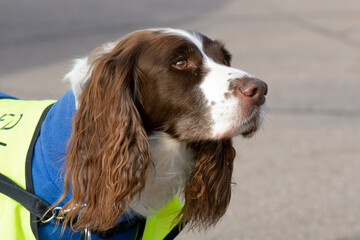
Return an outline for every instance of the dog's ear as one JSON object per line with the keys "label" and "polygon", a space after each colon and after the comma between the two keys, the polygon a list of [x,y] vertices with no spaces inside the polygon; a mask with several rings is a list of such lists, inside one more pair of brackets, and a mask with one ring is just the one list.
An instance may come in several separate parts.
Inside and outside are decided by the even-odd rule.
{"label": "dog's ear", "polygon": [[196,163],[184,192],[185,192],[185,204],[179,216],[182,216],[182,223],[189,223],[189,228],[201,227],[206,228],[216,224],[226,211],[231,197],[231,191],[233,164],[234,159],[236,154],[231,140],[223,140],[221,141],[207,141],[191,144],[190,146],[196,154]]}
{"label": "dog's ear", "polygon": [[[77,221],[73,228],[81,230],[89,226],[93,230],[105,231],[117,224],[118,220],[128,207],[130,202],[145,186],[146,174],[150,159],[150,149],[146,132],[134,99],[136,95],[136,84],[133,76],[136,66],[136,59],[141,49],[139,39],[135,43],[130,36],[119,42],[112,51],[96,57],[93,61],[90,76],[81,94],[79,107],[73,119],[73,128],[65,163],[65,176],[64,180],[65,190],[64,196],[71,191],[72,198],[63,208],[71,209],[65,219],[65,223],[70,222],[77,216]],[[80,207],[85,203],[86,207]]]}

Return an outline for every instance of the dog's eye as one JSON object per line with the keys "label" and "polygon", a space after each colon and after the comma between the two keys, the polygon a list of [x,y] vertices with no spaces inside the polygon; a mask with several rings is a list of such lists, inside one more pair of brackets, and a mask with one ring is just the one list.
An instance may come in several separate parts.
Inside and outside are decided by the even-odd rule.
{"label": "dog's eye", "polygon": [[189,61],[184,59],[178,61],[173,65],[178,69],[185,69],[189,67]]}

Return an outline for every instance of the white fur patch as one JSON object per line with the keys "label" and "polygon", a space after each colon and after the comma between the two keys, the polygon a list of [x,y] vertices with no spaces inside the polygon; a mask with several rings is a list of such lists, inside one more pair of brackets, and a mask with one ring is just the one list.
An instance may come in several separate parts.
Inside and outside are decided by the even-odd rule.
{"label": "white fur patch", "polygon": [[184,37],[190,41],[197,46],[200,51],[201,51],[202,55],[206,56],[204,52],[203,53],[203,48],[202,39],[199,39],[200,36],[196,35],[193,34],[187,31],[179,29],[174,29],[169,28],[165,29],[159,29],[156,31],[161,31],[165,33],[177,35]]}
{"label": "white fur patch", "polygon": [[200,86],[200,88],[205,96],[208,106],[211,107],[211,115],[213,123],[212,130],[212,137],[217,138],[230,129],[238,127],[237,124],[241,121],[242,111],[241,101],[233,94],[232,95],[233,90],[229,89],[230,85],[231,79],[240,79],[244,77],[251,76],[243,71],[238,69],[229,67],[216,63],[210,58],[206,57],[205,66],[209,71]]}
{"label": "white fur patch", "polygon": [[89,73],[89,69],[90,67],[88,63],[88,57],[83,57],[85,58],[75,59],[73,62],[73,66],[70,72],[66,74],[63,80],[65,82],[69,83],[71,86],[75,99],[76,109],[78,109],[79,105],[79,99],[82,92],[83,86],[84,82],[85,83]]}
{"label": "white fur patch", "polygon": [[195,164],[193,152],[187,148],[185,143],[181,143],[168,135],[168,134],[161,132],[157,132],[150,136],[149,140],[151,151],[151,159],[152,165],[150,165],[148,172],[148,178],[146,182],[145,188],[139,195],[136,201],[130,206],[134,211],[144,216],[147,216],[153,214],[153,212],[158,210],[183,189],[191,171]]}
{"label": "white fur patch", "polygon": [[[69,83],[71,86],[75,99],[76,109],[78,109],[80,102],[80,96],[82,92],[84,85],[90,76],[91,74],[91,66],[88,57],[87,57],[76,59],[73,61],[73,65],[71,71],[65,75],[63,81]],[[115,46],[116,46],[117,42],[107,42],[100,47],[102,47],[101,51],[97,52],[96,55],[100,55],[112,51]],[[93,56],[94,58],[97,56]]]}

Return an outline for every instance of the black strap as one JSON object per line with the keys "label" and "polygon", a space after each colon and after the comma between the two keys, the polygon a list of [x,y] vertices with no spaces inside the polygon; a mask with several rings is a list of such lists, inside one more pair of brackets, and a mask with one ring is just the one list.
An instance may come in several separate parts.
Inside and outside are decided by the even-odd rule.
{"label": "black strap", "polygon": [[[0,192],[17,201],[18,202],[38,218],[41,218],[50,207],[50,205],[43,200],[31,193],[27,191],[22,188],[15,182],[6,176],[0,173]],[[127,231],[139,225],[138,232],[136,240],[142,239],[143,234],[145,226],[146,220],[145,218],[139,216],[135,216],[135,217],[127,221],[119,223],[118,225],[113,228],[103,232],[95,231],[94,232],[98,237],[103,238],[110,238],[121,232]],[[180,226],[175,226],[172,230],[163,240],[169,240],[173,239],[178,235],[181,230]],[[44,219],[52,217],[51,211]]]}
{"label": "black strap", "polygon": [[[163,240],[172,240],[176,238],[181,231],[182,231],[183,227],[179,225],[176,225],[165,237]],[[141,240],[143,236],[144,231],[146,222],[146,219],[143,219],[145,220],[139,223],[138,231],[137,235],[136,240]]]}
{"label": "black strap", "polygon": [[12,99],[16,100],[17,98],[10,96],[3,96],[1,97],[0,98],[1,99]]}
{"label": "black strap", "polygon": [[144,231],[146,223],[146,221],[142,221],[139,223],[137,235],[136,238],[136,240],[141,240],[143,236]]}
{"label": "black strap", "polygon": [[[50,205],[42,199],[27,191],[22,188],[15,182],[6,176],[0,173],[0,192],[4,194],[13,199],[19,203],[39,219],[43,217],[43,216],[50,207]],[[110,238],[121,232],[127,231],[139,225],[139,222],[145,222],[145,219],[139,216],[135,216],[135,217],[127,221],[119,223],[118,225],[113,228],[103,232],[96,231],[94,232],[98,237],[103,238]],[[52,215],[51,211],[46,215],[45,219],[50,218]]]}
{"label": "black strap", "polygon": [[80,240],[85,240],[86,239],[85,235],[85,231],[82,231],[80,236]]}
{"label": "black strap", "polygon": [[136,227],[140,225],[144,222],[146,221],[146,219],[140,216],[137,215],[132,218],[126,221],[118,223],[116,226],[108,230],[104,231],[93,231],[94,234],[101,238],[111,238],[117,234],[123,232],[127,231]]}
{"label": "black strap", "polygon": [[175,239],[183,228],[180,225],[176,225],[170,232],[163,240],[171,240]]}
{"label": "black strap", "polygon": [[[41,199],[29,192],[20,187],[19,185],[12,180],[6,176],[0,173],[0,192],[8,196],[18,202],[33,214],[39,218],[41,218],[46,211],[49,207],[50,205]],[[52,216],[50,212],[49,217]]]}
{"label": "black strap", "polygon": [[[39,199],[38,197],[34,195],[34,191],[32,175],[32,160],[34,148],[40,132],[42,124],[44,121],[48,112],[49,112],[51,108],[54,104],[51,104],[47,107],[46,107],[42,114],[36,127],[32,138],[29,147],[26,157],[25,168],[26,190],[31,194],[36,198]],[[39,239],[38,234],[38,221],[45,213],[49,208],[49,204],[48,206],[40,206],[45,208],[37,209],[39,210],[44,210],[40,218],[36,215],[32,213],[30,216],[30,225],[36,239]],[[42,200],[43,202],[47,204],[46,202]]]}

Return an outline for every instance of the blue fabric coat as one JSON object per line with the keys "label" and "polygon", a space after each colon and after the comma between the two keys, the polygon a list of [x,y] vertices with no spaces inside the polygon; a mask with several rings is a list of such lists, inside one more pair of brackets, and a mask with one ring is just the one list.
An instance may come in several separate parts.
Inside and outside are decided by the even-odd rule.
{"label": "blue fabric coat", "polygon": [[[63,192],[63,176],[61,169],[66,151],[67,143],[71,133],[72,118],[75,112],[75,100],[72,91],[69,91],[64,95],[52,106],[45,119],[41,128],[40,134],[36,142],[32,162],[32,174],[35,194],[50,204],[56,202]],[[80,233],[71,231],[70,227],[66,227],[66,230],[62,238],[59,238],[61,231],[61,226],[55,229],[56,221],[52,221],[46,224],[39,225],[39,238],[48,240],[69,239],[80,239]],[[134,239],[137,231],[136,228],[129,231],[117,235],[110,239]],[[70,192],[59,206],[63,205],[72,198]],[[92,233],[92,240],[99,240],[100,238]],[[132,216],[126,216],[118,221],[125,221]],[[0,97],[12,97],[5,94],[0,92]]]}

